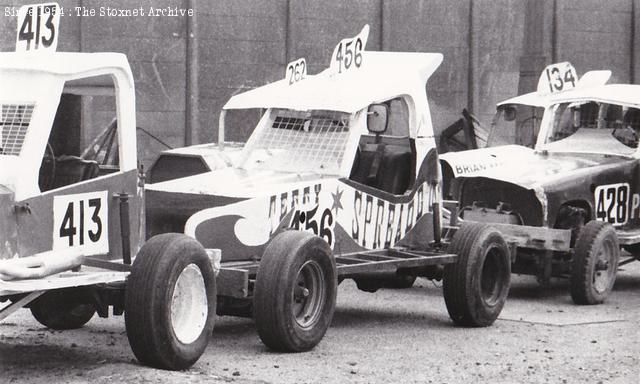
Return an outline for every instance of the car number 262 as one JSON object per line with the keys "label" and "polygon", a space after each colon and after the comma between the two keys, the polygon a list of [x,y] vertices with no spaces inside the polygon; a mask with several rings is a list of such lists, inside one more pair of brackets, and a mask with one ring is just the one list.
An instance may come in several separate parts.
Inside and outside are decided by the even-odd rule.
{"label": "car number 262", "polygon": [[108,191],[103,191],[78,194],[55,196],[53,207],[54,214],[53,227],[53,249],[80,248],[88,254],[108,253]]}

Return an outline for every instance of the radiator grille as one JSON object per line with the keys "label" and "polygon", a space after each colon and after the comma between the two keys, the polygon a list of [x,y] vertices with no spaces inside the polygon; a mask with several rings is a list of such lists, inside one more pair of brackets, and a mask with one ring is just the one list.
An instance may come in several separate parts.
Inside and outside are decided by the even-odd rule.
{"label": "radiator grille", "polygon": [[0,153],[6,155],[18,156],[20,154],[32,116],[34,108],[34,104],[2,104],[0,126],[1,130],[0,141]]}

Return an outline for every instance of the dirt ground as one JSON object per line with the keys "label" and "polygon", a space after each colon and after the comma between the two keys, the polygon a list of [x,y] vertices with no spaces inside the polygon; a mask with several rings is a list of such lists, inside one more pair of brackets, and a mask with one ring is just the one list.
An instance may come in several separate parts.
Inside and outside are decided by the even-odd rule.
{"label": "dirt ground", "polygon": [[270,352],[261,344],[251,320],[226,317],[217,319],[214,337],[205,354],[192,369],[182,372],[166,372],[139,366],[128,347],[123,318],[93,319],[81,330],[61,332],[48,330],[34,321],[28,310],[21,310],[0,323],[0,383],[201,383],[401,383],[640,383],[640,262],[622,266],[613,294],[603,306],[574,306],[568,294],[567,281],[554,281],[550,288],[541,288],[533,278],[515,276],[508,301],[499,319],[491,328],[469,329],[454,327],[448,317],[440,288],[430,281],[419,279],[414,288],[406,290],[383,290],[373,294],[358,291],[352,281],[346,281],[340,285],[337,310],[331,327],[322,342],[311,352],[299,354],[283,354]]}

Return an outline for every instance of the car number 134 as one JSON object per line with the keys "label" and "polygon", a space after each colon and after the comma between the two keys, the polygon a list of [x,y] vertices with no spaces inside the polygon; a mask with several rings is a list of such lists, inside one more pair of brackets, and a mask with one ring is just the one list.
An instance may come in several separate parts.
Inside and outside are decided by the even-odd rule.
{"label": "car number 134", "polygon": [[55,196],[53,206],[54,210],[53,245],[54,250],[73,248],[80,248],[85,254],[99,254],[108,252],[108,191],[95,192],[69,195]]}

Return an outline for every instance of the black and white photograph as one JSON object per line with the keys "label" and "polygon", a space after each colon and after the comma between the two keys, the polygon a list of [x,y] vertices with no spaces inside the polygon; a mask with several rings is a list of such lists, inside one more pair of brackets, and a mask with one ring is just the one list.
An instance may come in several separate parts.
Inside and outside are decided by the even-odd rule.
{"label": "black and white photograph", "polygon": [[0,0],[0,384],[225,383],[252,384],[345,383],[640,384],[640,52],[640,0],[56,0]]}

